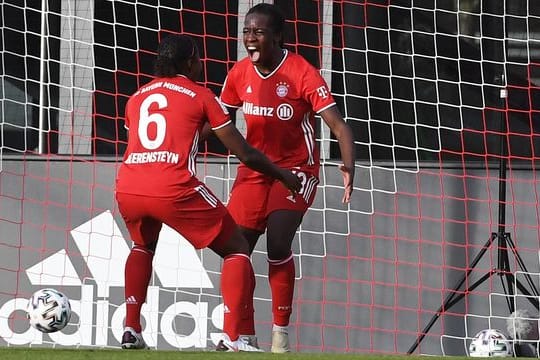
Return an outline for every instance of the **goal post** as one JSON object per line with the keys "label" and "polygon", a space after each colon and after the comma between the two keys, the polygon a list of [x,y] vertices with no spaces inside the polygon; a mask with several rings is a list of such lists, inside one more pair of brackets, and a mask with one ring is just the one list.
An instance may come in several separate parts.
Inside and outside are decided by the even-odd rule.
{"label": "goal post", "polygon": [[[507,328],[512,309],[527,311],[527,322],[538,319],[538,308],[518,282],[534,295],[540,274],[539,177],[536,168],[540,154],[540,4],[530,0],[470,0],[424,1],[392,0],[293,1],[273,0],[286,14],[285,45],[319,68],[354,135],[358,157],[352,202],[342,205],[343,185],[337,166],[341,163],[337,141],[323,122],[318,129],[322,165],[315,203],[307,212],[292,244],[297,271],[290,339],[293,351],[399,354],[466,355],[472,335],[490,326],[515,337]],[[127,142],[123,121],[125,102],[136,89],[151,80],[156,46],[166,34],[185,32],[197,40],[204,66],[200,82],[218,94],[230,67],[246,54],[240,36],[246,11],[258,1],[104,0],[27,1],[5,0],[0,5],[0,59],[2,67],[0,99],[0,346],[60,346],[119,347],[124,313],[123,268],[131,243],[114,200],[115,177]],[[195,251],[179,234],[164,226],[156,254],[148,299],[143,308],[145,341],[156,350],[210,348],[220,336],[223,318],[219,284],[221,260],[209,250]],[[65,332],[44,335],[30,328],[23,312],[26,300],[37,288],[56,287],[72,300],[73,317]],[[218,142],[200,143],[198,175],[226,203],[238,163]],[[257,280],[255,296],[256,328],[261,346],[269,349],[271,325],[270,293],[267,281],[266,243],[263,235],[252,258]],[[236,126],[245,131],[241,111],[236,116]],[[487,240],[500,234],[513,243]],[[509,254],[501,269],[500,254]],[[538,343],[538,335],[531,335],[530,343]],[[454,294],[460,301],[446,303]]]}

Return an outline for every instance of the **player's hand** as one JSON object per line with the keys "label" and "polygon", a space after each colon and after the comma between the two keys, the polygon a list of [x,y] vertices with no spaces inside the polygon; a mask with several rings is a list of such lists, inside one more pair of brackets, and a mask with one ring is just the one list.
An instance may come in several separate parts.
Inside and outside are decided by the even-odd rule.
{"label": "player's hand", "polygon": [[351,202],[350,201],[353,190],[353,176],[350,169],[348,169],[345,165],[341,165],[340,164],[339,169],[341,172],[343,177],[344,189],[344,194],[342,200],[343,204]]}
{"label": "player's hand", "polygon": [[296,196],[301,189],[302,185],[300,178],[294,173],[292,171],[288,170],[282,169],[282,175],[280,180],[284,185],[285,187],[289,189],[289,190],[293,196]]}

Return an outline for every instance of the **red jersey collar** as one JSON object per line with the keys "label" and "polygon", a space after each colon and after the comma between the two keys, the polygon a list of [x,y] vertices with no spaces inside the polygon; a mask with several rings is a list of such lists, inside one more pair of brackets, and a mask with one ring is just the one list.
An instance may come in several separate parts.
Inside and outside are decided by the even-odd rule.
{"label": "red jersey collar", "polygon": [[280,62],[272,72],[268,74],[263,74],[259,71],[255,65],[253,65],[255,72],[263,79],[267,79],[277,72],[285,61],[288,56],[288,51],[287,49],[283,49],[283,53],[284,55],[281,60]]}

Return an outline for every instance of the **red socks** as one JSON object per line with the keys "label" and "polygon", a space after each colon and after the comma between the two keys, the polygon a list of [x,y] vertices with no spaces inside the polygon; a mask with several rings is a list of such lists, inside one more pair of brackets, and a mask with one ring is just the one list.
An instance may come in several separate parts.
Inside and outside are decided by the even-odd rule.
{"label": "red socks", "polygon": [[255,278],[251,262],[249,256],[244,254],[232,254],[224,258],[221,279],[221,289],[224,305],[224,321],[223,330],[229,337],[233,341],[237,340],[239,335],[255,335],[253,297],[255,286]]}
{"label": "red socks", "polygon": [[125,293],[126,311],[125,326],[133,328],[136,332],[141,333],[141,308],[146,299],[147,291],[152,272],[152,261],[154,254],[152,251],[141,247],[135,246],[131,251],[127,259],[125,267]]}
{"label": "red socks", "polygon": [[[222,270],[221,281],[221,288],[224,305],[224,323],[223,330],[232,341],[237,340],[239,335],[255,335],[254,318],[253,295],[255,287],[255,277],[249,256],[244,254],[234,254],[225,257]],[[137,332],[141,333],[141,308],[146,299],[148,286],[152,273],[153,252],[141,247],[134,247],[128,256],[125,267],[125,287],[126,313],[125,326],[133,328]],[[286,260],[269,260],[269,279],[272,295],[272,310],[274,318],[274,324],[281,326],[287,326],[291,315],[295,281],[295,266],[292,253]]]}
{"label": "red socks", "polygon": [[272,303],[273,321],[275,325],[283,326],[287,326],[292,312],[292,303],[294,294],[295,276],[295,266],[292,252],[289,257],[283,260],[272,260],[268,259],[269,267],[268,274],[272,297]]}

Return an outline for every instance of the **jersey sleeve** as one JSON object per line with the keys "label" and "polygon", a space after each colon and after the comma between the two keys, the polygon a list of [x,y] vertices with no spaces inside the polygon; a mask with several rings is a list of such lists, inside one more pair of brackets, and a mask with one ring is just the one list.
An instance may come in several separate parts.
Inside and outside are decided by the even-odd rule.
{"label": "jersey sleeve", "polygon": [[303,79],[303,91],[304,97],[311,105],[315,113],[319,113],[324,110],[336,104],[335,101],[325,80],[314,67],[308,66]]}
{"label": "jersey sleeve", "polygon": [[231,122],[229,113],[225,106],[221,102],[209,89],[206,94],[204,104],[205,108],[206,116],[210,125],[213,130],[218,129],[230,123]]}
{"label": "jersey sleeve", "polygon": [[237,90],[237,84],[236,67],[233,67],[229,72],[225,80],[223,85],[222,90],[220,97],[221,102],[226,106],[236,108],[240,107],[242,105],[242,101],[239,96]]}
{"label": "jersey sleeve", "polygon": [[131,97],[126,104],[125,106],[124,121],[124,128],[127,130],[129,130],[130,123],[129,118],[129,112],[128,112],[130,101],[131,103]]}

